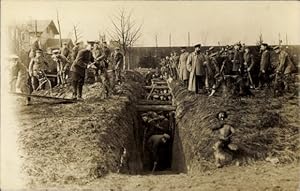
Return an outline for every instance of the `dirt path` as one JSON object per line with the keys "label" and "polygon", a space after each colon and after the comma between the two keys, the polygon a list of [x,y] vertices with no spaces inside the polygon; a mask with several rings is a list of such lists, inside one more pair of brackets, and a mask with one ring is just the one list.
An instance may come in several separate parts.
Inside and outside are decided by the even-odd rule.
{"label": "dirt path", "polygon": [[211,171],[201,174],[179,174],[143,175],[125,175],[111,174],[102,179],[96,181],[85,187],[88,189],[118,191],[153,191],[170,190],[181,191],[185,190],[198,191],[211,191],[220,190],[224,191],[228,190],[239,191],[244,191],[246,190],[253,191],[257,190],[271,191],[283,190],[292,191],[300,190],[299,183],[299,172],[300,168],[298,164],[294,164],[275,166],[269,163],[261,162],[254,165],[245,167],[238,166],[228,167]]}

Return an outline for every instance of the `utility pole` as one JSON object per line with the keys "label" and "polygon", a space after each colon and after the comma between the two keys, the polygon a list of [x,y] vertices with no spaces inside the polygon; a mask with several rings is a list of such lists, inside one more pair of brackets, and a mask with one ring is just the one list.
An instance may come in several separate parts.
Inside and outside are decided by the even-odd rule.
{"label": "utility pole", "polygon": [[188,47],[190,47],[190,32],[188,32]]}
{"label": "utility pole", "polygon": [[288,37],[286,32],[286,45],[288,45]]}
{"label": "utility pole", "polygon": [[169,35],[169,47],[173,46],[172,45],[171,40],[171,32]]}
{"label": "utility pole", "polygon": [[59,37],[60,47],[62,47],[61,31],[60,24],[58,13],[58,10],[56,10],[57,16],[57,20],[59,32]]}
{"label": "utility pole", "polygon": [[157,49],[158,46],[158,42],[157,33],[155,36],[155,43]]}
{"label": "utility pole", "polygon": [[35,20],[35,37],[37,37],[37,20]]}
{"label": "utility pole", "polygon": [[281,42],[282,44],[280,33],[278,34],[279,42],[279,46],[281,46]]}

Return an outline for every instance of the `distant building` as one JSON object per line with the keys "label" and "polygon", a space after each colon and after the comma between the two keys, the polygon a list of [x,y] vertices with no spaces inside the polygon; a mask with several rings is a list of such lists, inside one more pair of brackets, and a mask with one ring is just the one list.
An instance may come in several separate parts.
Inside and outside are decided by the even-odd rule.
{"label": "distant building", "polygon": [[[22,51],[29,52],[30,49],[32,44],[35,40],[37,36],[39,36],[40,44],[41,48],[45,51],[50,48],[51,49],[60,47],[59,39],[54,37],[60,34],[53,20],[31,20],[24,23],[15,24],[10,26],[8,29],[8,36],[12,46],[11,48],[14,52],[18,52]],[[74,45],[71,39],[62,39],[62,43],[67,42],[71,49]]]}

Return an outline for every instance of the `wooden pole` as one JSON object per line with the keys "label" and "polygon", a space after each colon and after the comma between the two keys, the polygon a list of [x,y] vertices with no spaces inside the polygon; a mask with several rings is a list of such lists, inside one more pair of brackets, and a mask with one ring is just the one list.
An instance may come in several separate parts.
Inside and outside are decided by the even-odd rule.
{"label": "wooden pole", "polygon": [[62,47],[61,31],[60,24],[58,13],[58,10],[56,10],[57,14],[57,20],[59,31],[59,37],[60,47]]}
{"label": "wooden pole", "polygon": [[172,46],[171,39],[171,32],[169,35],[169,46],[171,47]]}
{"label": "wooden pole", "polygon": [[188,32],[188,47],[190,47],[190,32]]}

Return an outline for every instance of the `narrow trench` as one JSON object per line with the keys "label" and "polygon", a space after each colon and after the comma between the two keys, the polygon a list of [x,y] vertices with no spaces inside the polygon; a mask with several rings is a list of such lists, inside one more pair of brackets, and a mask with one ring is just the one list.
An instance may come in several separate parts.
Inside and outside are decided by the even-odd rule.
{"label": "narrow trench", "polygon": [[[161,82],[159,83],[164,84],[159,87],[161,93],[168,96],[166,99],[159,100],[155,99],[155,94],[157,98],[157,92],[152,96],[151,94],[155,88],[148,88],[148,94],[143,100],[139,100],[137,104],[135,105],[137,118],[138,121],[137,128],[134,133],[136,137],[135,140],[142,165],[142,170],[141,174],[147,174],[152,172],[154,165],[155,158],[158,159],[154,174],[161,174],[186,173],[187,171],[184,154],[180,137],[175,117],[176,108],[172,105],[170,95],[171,95],[168,86]],[[170,137],[165,144],[159,144],[157,151],[156,157],[154,156],[152,146],[149,142],[149,139],[154,135],[162,135],[167,133]],[[163,87],[168,89],[163,89]]]}

